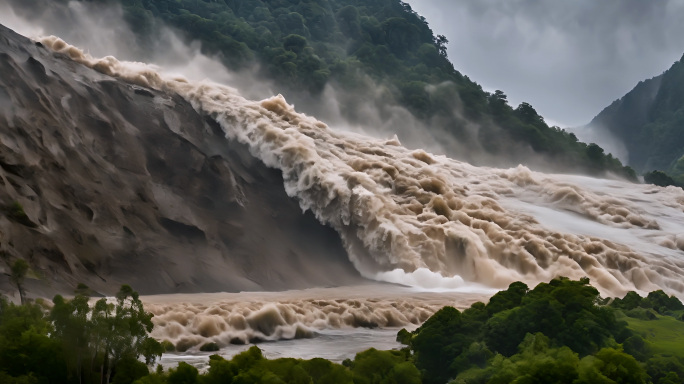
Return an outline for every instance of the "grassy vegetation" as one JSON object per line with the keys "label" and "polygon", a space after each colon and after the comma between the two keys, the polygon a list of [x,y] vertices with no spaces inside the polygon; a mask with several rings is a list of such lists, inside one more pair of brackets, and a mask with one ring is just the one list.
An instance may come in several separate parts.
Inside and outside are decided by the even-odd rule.
{"label": "grassy vegetation", "polygon": [[640,336],[645,339],[648,349],[654,354],[663,354],[679,356],[684,356],[684,321],[678,320],[674,317],[655,314],[656,320],[648,320],[635,318],[622,315],[618,318],[627,322],[628,328]]}

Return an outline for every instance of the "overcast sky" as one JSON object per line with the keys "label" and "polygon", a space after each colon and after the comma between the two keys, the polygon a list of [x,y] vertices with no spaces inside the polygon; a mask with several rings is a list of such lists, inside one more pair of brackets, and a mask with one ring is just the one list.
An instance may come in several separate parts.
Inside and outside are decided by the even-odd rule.
{"label": "overcast sky", "polygon": [[661,74],[684,55],[684,0],[403,0],[409,3],[416,12],[425,17],[435,33],[445,35],[449,41],[448,54],[456,69],[481,85],[488,91],[500,89],[507,94],[511,105],[516,106],[523,101],[529,102],[549,123],[567,127],[582,125],[589,122],[598,112],[633,88],[638,82]]}

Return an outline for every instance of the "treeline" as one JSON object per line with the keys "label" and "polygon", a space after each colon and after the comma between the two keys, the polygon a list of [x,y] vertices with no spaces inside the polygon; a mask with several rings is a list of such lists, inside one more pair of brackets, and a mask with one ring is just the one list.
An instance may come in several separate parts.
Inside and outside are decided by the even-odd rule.
{"label": "treeline", "polygon": [[[603,300],[586,278],[576,281],[560,278],[539,285],[531,290],[523,283],[513,283],[509,288],[494,295],[487,304],[477,303],[462,312],[448,306],[439,311],[414,332],[401,331],[397,339],[407,345],[417,368],[421,371],[424,383],[571,383],[575,384],[606,383],[684,383],[684,347],[681,340],[669,340],[679,346],[663,351],[655,350],[649,345],[664,342],[651,330],[665,315],[683,329],[681,320],[684,307],[679,300],[658,290],[643,298],[634,292],[628,293],[624,299]],[[648,340],[632,329],[633,322],[650,321]]]}
{"label": "treeline", "polygon": [[644,182],[662,187],[673,186],[679,187],[684,189],[684,155],[667,171],[654,170],[644,173]]}
{"label": "treeline", "polygon": [[[123,5],[126,18],[143,46],[153,46],[156,41],[155,33],[159,20],[184,32],[188,38],[201,41],[204,52],[218,55],[229,68],[239,69],[258,63],[263,76],[276,82],[281,92],[300,100],[317,97],[328,83],[356,97],[345,98],[341,106],[343,115],[352,122],[363,117],[357,112],[378,103],[403,106],[430,129],[451,135],[466,148],[473,147],[518,162],[525,162],[532,153],[550,159],[555,169],[581,171],[595,174],[610,171],[629,178],[635,178],[634,172],[597,146],[580,143],[575,136],[557,127],[549,127],[530,104],[523,103],[516,107],[510,106],[504,92],[489,93],[455,69],[446,56],[447,37],[434,35],[425,20],[401,0],[271,0],[90,0],[96,2],[117,2]],[[459,159],[466,154],[450,153]]]}
{"label": "treeline", "polygon": [[229,360],[216,355],[210,357],[208,370],[202,374],[193,366],[183,362],[166,372],[159,365],[153,373],[148,368],[162,352],[162,345],[150,338],[151,316],[143,310],[137,294],[124,285],[112,302],[102,298],[89,307],[87,289],[82,287],[74,299],[68,300],[56,295],[51,309],[40,302],[16,305],[0,299],[0,382],[12,384],[57,383],[178,384],[287,383],[347,383],[351,384],[416,383],[635,383],[671,384],[684,382],[684,305],[675,297],[656,290],[644,298],[632,291],[621,299],[602,299],[586,278],[576,281],[559,278],[530,289],[520,281],[494,295],[487,304],[476,303],[462,312],[450,307],[443,308],[412,333],[402,329],[396,338],[407,347],[397,351],[366,350],[339,365],[320,358],[308,360],[285,358],[271,360],[264,358],[256,345]]}
{"label": "treeline", "polygon": [[159,370],[134,382],[138,384],[237,384],[281,383],[304,384],[316,383],[327,384],[355,384],[388,383],[421,384],[420,373],[415,366],[408,360],[407,351],[380,351],[371,349],[357,354],[354,360],[347,360],[341,365],[319,358],[304,360],[285,358],[271,360],[264,358],[259,348],[255,346],[235,356],[229,361],[217,355],[210,356],[209,367],[206,373],[200,375],[196,368],[186,363],[180,362],[177,368],[164,372]]}
{"label": "treeline", "polygon": [[[164,352],[161,344],[148,336],[152,329],[151,314],[145,312],[137,292],[125,284],[111,301],[103,298],[90,305],[89,289],[81,284],[74,298],[68,301],[59,295],[54,298],[51,306],[40,300],[19,305],[8,302],[5,298],[0,296],[0,383],[9,384],[74,383],[84,384],[93,383],[131,383],[134,379],[148,374],[148,364],[152,364]],[[142,356],[146,363],[139,361]]]}
{"label": "treeline", "polygon": [[80,384],[97,383],[132,384],[196,384],[263,383],[377,383],[381,382],[404,383],[420,383],[420,371],[411,363],[409,351],[380,351],[372,349],[357,354],[354,360],[347,360],[341,365],[319,358],[303,360],[288,358],[272,360],[265,359],[258,347],[254,346],[230,360],[226,360],[217,355],[210,356],[209,368],[205,374],[200,374],[196,368],[184,362],[165,373],[160,364],[153,373],[149,368],[165,349],[174,349],[169,342],[160,343],[148,336],[153,326],[151,321],[152,315],[144,310],[138,294],[125,284],[112,299],[102,298],[91,304],[88,286],[79,285],[74,299],[68,300],[57,294],[50,305],[41,300],[29,301],[17,306],[0,295],[0,384],[45,384],[49,383]]}

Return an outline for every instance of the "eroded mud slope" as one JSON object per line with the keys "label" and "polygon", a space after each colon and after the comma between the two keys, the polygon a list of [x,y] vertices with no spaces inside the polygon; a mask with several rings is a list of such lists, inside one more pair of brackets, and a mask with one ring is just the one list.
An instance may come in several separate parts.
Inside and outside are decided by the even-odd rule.
{"label": "eroded mud slope", "polygon": [[[360,277],[348,261],[336,232],[319,224],[311,214],[303,214],[296,201],[286,196],[280,171],[267,168],[242,145],[226,140],[218,124],[197,114],[181,97],[127,84],[84,67],[0,26],[0,230],[4,256],[0,263],[0,272],[7,272],[9,263],[20,257],[30,262],[29,293],[38,294],[71,290],[79,281],[108,294],[126,282],[143,293],[300,288],[317,285],[336,285],[359,281]],[[8,277],[0,273],[0,290],[11,290]]]}

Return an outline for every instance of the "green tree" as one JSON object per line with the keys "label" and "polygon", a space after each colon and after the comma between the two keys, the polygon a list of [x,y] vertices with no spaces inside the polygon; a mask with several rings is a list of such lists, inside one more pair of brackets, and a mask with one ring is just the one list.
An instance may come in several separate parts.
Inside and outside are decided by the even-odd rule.
{"label": "green tree", "polygon": [[523,122],[530,124],[544,124],[544,120],[528,102],[522,102],[515,110],[516,113],[520,118]]}
{"label": "green tree", "polygon": [[656,311],[661,314],[665,314],[670,311],[676,311],[684,309],[684,306],[680,300],[676,297],[672,295],[669,296],[661,290],[657,290],[649,293],[640,306],[647,308],[652,308]]}
{"label": "green tree", "polygon": [[148,366],[144,363],[130,356],[122,359],[117,363],[115,372],[112,378],[112,384],[129,384],[149,374]]}
{"label": "green tree", "polygon": [[644,181],[647,183],[652,184],[663,187],[672,186],[679,186],[679,184],[670,176],[664,172],[657,170],[653,170],[655,171],[648,172],[644,174]]}
{"label": "green tree", "polygon": [[54,327],[51,337],[59,342],[66,354],[69,374],[80,383],[88,383],[92,382],[109,383],[119,371],[117,383],[133,378],[138,379],[142,370],[141,365],[135,363],[140,356],[144,357],[147,364],[152,364],[163,351],[161,344],[149,336],[153,326],[151,321],[152,315],[144,310],[138,294],[129,286],[123,285],[115,297],[115,302],[110,302],[105,298],[99,300],[90,308],[88,290],[86,286],[79,286],[79,293],[71,300],[66,300],[58,294],[53,300],[53,307],[50,314]]}
{"label": "green tree", "polygon": [[[91,352],[89,342],[92,329],[91,324],[88,318],[90,312],[90,308],[88,303],[89,297],[84,295],[77,295],[71,300],[65,300],[61,295],[57,295],[53,300],[53,307],[50,313],[50,319],[54,326],[54,331],[51,335],[53,339],[59,340],[67,360],[67,365],[70,375],[78,379],[78,383],[83,383],[84,370],[83,361],[90,362]],[[88,373],[86,373],[86,381],[90,381]]]}
{"label": "green tree", "polygon": [[176,369],[171,370],[168,377],[168,384],[196,384],[198,381],[198,370],[194,367],[190,365],[185,362],[180,362]]}
{"label": "green tree", "polygon": [[307,45],[307,41],[305,37],[300,35],[295,34],[291,34],[283,38],[283,47],[287,50],[291,51],[299,55]]}
{"label": "green tree", "polygon": [[361,29],[358,10],[355,6],[347,5],[338,10],[336,15],[341,32],[346,36],[350,38],[356,39],[360,38],[361,34]]}
{"label": "green tree", "polygon": [[444,307],[427,320],[424,324],[415,331],[410,346],[414,353],[414,357],[417,368],[422,372],[424,383],[442,383],[453,377],[455,372],[451,371],[451,365],[455,357],[459,355],[463,349],[472,343],[472,335],[465,335],[461,333],[462,318],[461,313],[453,307]]}
{"label": "green tree", "polygon": [[565,278],[557,278],[548,283],[541,283],[525,295],[519,307],[498,313],[486,322],[484,338],[488,346],[493,350],[509,356],[513,353],[525,334],[541,332],[550,338],[555,345],[566,345],[583,356],[597,351],[612,337],[622,335],[625,325],[616,321],[613,313],[609,308],[596,305],[599,298],[598,290],[589,285],[589,279],[574,281]]}
{"label": "green tree", "polygon": [[310,360],[304,361],[301,364],[312,379],[314,383],[327,384],[351,384],[353,381],[352,374],[344,366],[330,362],[330,361],[320,358],[315,358]]}
{"label": "green tree", "polygon": [[601,147],[594,143],[590,143],[587,147],[586,153],[588,158],[593,162],[598,164],[602,159],[604,156],[604,151]]}
{"label": "green tree", "polygon": [[[361,99],[358,106],[370,101],[389,107],[405,107],[427,126],[450,133],[464,144],[479,144],[491,153],[509,155],[520,162],[525,162],[529,147],[548,158],[558,169],[597,173],[609,170],[635,180],[635,175],[617,160],[601,153],[591,160],[586,152],[587,145],[548,126],[528,103],[515,110],[509,106],[503,91],[487,94],[482,87],[454,69],[446,54],[447,38],[432,32],[425,20],[401,0],[388,0],[368,2],[327,0],[323,1],[270,1],[248,0],[204,1],[191,0],[159,1],[117,0],[122,3],[129,23],[133,23],[139,38],[152,47],[156,42],[148,27],[155,25],[151,17],[163,20],[187,34],[189,38],[201,41],[203,50],[221,57],[227,66],[237,70],[254,63],[295,102],[304,102],[320,94],[328,83],[346,93],[357,95],[374,95],[378,84],[384,87],[382,101]],[[442,99],[428,95],[425,85],[432,89],[447,84],[452,88],[452,94]],[[358,118],[358,108],[350,104],[341,112],[351,120]],[[482,127],[476,135],[469,135],[466,126],[470,122]],[[294,58],[285,57],[280,50],[295,54]]]}
{"label": "green tree", "polygon": [[630,310],[635,308],[640,307],[643,299],[639,294],[633,291],[629,291],[622,299],[618,298],[615,298],[610,305],[613,307],[626,310]]}
{"label": "green tree", "polygon": [[518,352],[509,358],[497,355],[490,359],[488,367],[480,366],[461,371],[452,383],[487,383],[496,384],[519,383],[573,383],[578,377],[579,356],[567,347],[551,348],[549,338],[540,333],[535,334],[527,334],[518,347]]}
{"label": "green tree", "polygon": [[[657,354],[646,361],[646,369],[649,376],[654,383],[663,383],[674,380],[677,378],[684,378],[684,356],[676,356]],[[674,381],[678,383],[682,381]]]}
{"label": "green tree", "polygon": [[23,284],[27,273],[29,269],[29,265],[25,260],[21,259],[17,259],[11,266],[10,279],[15,286],[16,286],[20,296],[21,305],[25,303],[25,290]]}
{"label": "green tree", "polygon": [[611,348],[603,348],[593,356],[587,356],[580,361],[579,378],[576,384],[612,383],[635,384],[641,384],[646,383],[647,376],[645,370],[632,356],[627,354],[622,351]]}
{"label": "green tree", "polygon": [[492,296],[486,306],[486,310],[490,316],[497,313],[519,306],[523,298],[529,292],[529,287],[525,284],[521,282],[514,282],[509,285],[508,289],[497,292],[494,296]]}
{"label": "green tree", "polygon": [[209,359],[209,369],[203,380],[205,384],[229,384],[233,382],[233,377],[237,375],[238,371],[237,365],[231,361],[228,361],[217,355],[211,355]]}
{"label": "green tree", "polygon": [[18,383],[31,382],[43,383],[54,382],[66,382],[67,378],[66,365],[60,343],[48,336],[52,331],[52,327],[46,316],[44,307],[37,303],[29,303],[22,305],[16,305],[9,302],[0,296],[0,378],[2,383],[14,381]]}
{"label": "green tree", "polygon": [[101,371],[104,375],[104,382],[109,382],[113,368],[124,358],[144,356],[147,363],[152,364],[163,351],[161,344],[149,338],[148,333],[152,331],[153,325],[151,319],[153,315],[145,311],[137,293],[129,285],[123,285],[115,297],[117,302],[114,306],[106,302],[106,299],[98,300],[93,311],[92,318],[96,332],[96,344],[101,348],[102,362]]}
{"label": "green tree", "polygon": [[403,352],[399,351],[379,351],[372,348],[363,352],[357,354],[352,364],[351,369],[354,379],[354,384],[373,384],[396,383],[415,383],[417,384],[421,382],[421,375],[417,368],[409,362]]}
{"label": "green tree", "polygon": [[445,58],[447,57],[447,45],[449,41],[448,40],[444,35],[439,35],[435,38],[434,42],[438,49],[441,56]]}

